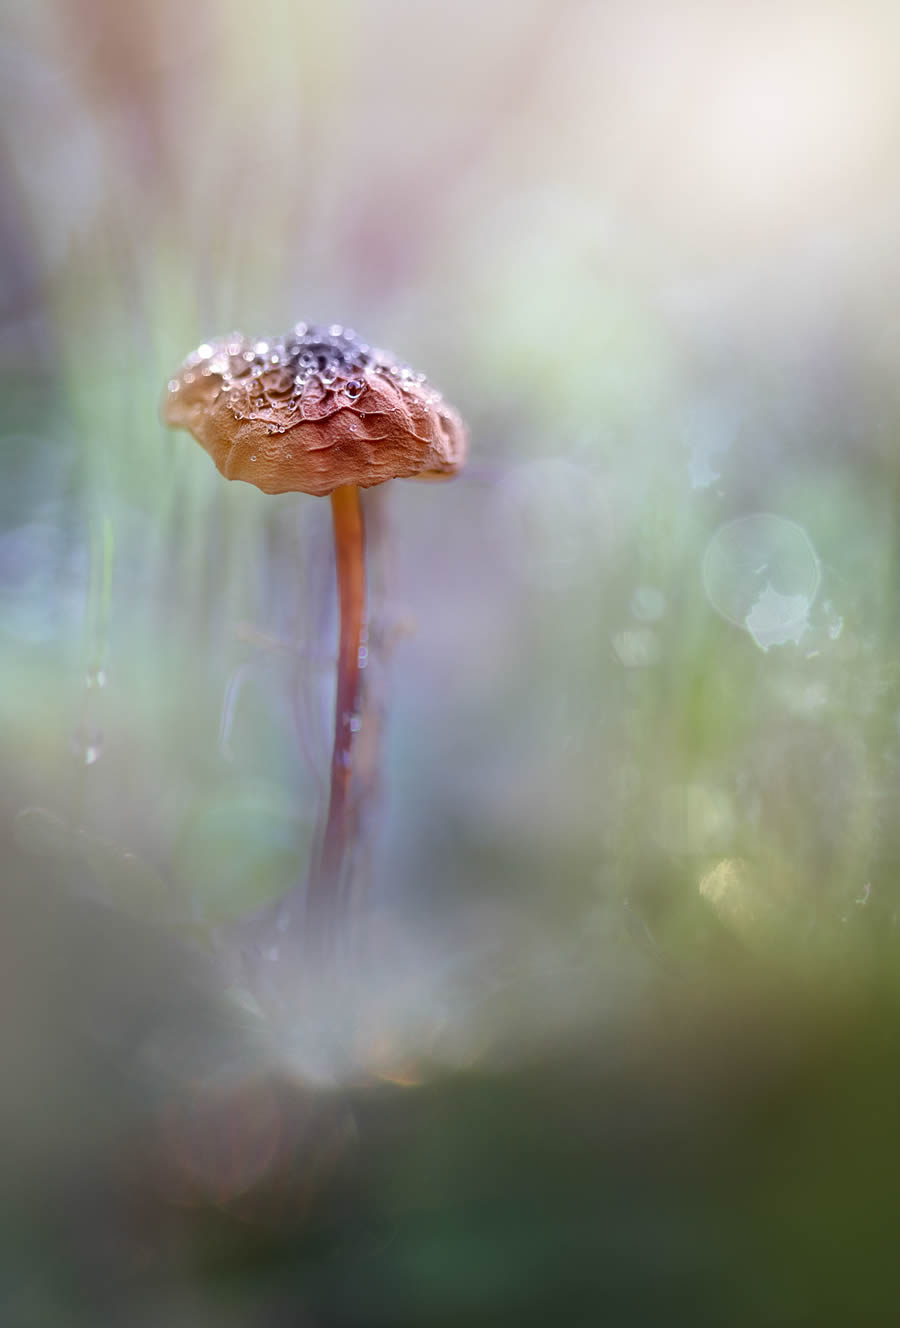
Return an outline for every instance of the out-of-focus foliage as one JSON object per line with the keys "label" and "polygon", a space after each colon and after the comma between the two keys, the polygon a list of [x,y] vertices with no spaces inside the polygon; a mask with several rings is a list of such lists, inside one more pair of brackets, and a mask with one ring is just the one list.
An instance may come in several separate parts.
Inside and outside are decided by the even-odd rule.
{"label": "out-of-focus foliage", "polygon": [[[898,1153],[884,1114],[896,1091],[900,730],[897,501],[900,494],[899,15],[891,4],[579,3],[575,0],[357,0],[240,5],[228,0],[34,0],[6,8],[2,55],[0,363],[0,838],[5,850],[4,1146],[11,1153],[0,1309],[3,1324],[524,1323],[843,1323],[890,1313],[886,1200]],[[198,446],[160,425],[159,397],[185,351],[232,326],[264,336],[304,319],[348,324],[427,371],[471,424],[472,463],[452,485],[394,484],[369,500],[377,610],[370,665],[385,716],[383,796],[367,820],[366,893],[339,979],[325,990],[290,968],[267,907],[302,888],[326,793],[335,622],[327,503],[224,482]]]}

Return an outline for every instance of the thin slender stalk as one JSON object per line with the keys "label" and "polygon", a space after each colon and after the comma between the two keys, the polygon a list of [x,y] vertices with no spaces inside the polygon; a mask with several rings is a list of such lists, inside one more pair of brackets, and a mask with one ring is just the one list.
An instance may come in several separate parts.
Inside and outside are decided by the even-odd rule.
{"label": "thin slender stalk", "polygon": [[357,486],[340,486],[331,496],[340,620],[338,651],[334,736],[331,766],[328,814],[320,850],[311,876],[307,909],[312,931],[320,933],[337,901],[347,851],[351,844],[354,818],[350,795],[354,738],[360,722],[360,649],[363,641],[366,607],[365,534],[360,492]]}

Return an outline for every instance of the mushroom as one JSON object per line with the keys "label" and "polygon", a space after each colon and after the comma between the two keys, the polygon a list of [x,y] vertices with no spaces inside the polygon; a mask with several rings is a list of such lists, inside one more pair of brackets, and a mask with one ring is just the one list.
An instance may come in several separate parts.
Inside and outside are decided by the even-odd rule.
{"label": "mushroom", "polygon": [[334,733],[327,819],[321,845],[312,869],[307,907],[314,925],[321,922],[340,875],[348,839],[353,747],[360,725],[360,654],[364,640],[366,607],[365,534],[360,491],[395,478],[450,478],[463,465],[467,434],[459,416],[427,382],[425,378],[383,351],[374,349],[342,326],[320,327],[299,323],[287,337],[250,342],[238,333],[198,346],[168,385],[163,414],[169,427],[186,429],[206,449],[225,478],[246,481],[271,494],[298,492],[331,497],[340,619]]}

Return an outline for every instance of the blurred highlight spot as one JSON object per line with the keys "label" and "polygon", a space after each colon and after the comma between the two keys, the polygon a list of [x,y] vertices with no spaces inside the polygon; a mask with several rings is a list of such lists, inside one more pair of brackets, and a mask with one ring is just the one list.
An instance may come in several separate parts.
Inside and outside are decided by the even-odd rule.
{"label": "blurred highlight spot", "polygon": [[702,560],[703,583],[710,604],[726,620],[747,630],[760,648],[767,651],[771,646],[799,641],[808,625],[809,614],[819,588],[821,576],[819,561],[809,537],[801,526],[778,515],[759,513],[735,519],[719,528],[708,544]]}
{"label": "blurred highlight spot", "polygon": [[411,1057],[405,1055],[395,1047],[390,1037],[390,1035],[376,1041],[369,1047],[368,1052],[371,1071],[377,1080],[403,1087],[418,1087],[426,1081],[424,1072]]}
{"label": "blurred highlight spot", "polygon": [[746,628],[758,646],[765,652],[773,645],[798,644],[809,626],[810,599],[803,595],[782,595],[767,584],[745,619]]}
{"label": "blurred highlight spot", "polygon": [[651,667],[659,659],[659,643],[655,632],[648,628],[620,630],[613,638],[613,647],[617,656],[625,668],[634,669]]}
{"label": "blurred highlight spot", "polygon": [[764,897],[746,861],[738,858],[724,858],[703,876],[699,884],[699,893],[712,907],[722,923],[745,939],[751,939],[774,917],[770,901]]}

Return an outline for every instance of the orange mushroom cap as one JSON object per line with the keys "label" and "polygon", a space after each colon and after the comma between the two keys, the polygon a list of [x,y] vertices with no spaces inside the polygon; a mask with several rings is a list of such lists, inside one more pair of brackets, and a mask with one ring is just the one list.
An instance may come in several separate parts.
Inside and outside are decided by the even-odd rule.
{"label": "orange mushroom cap", "polygon": [[374,486],[395,478],[449,478],[462,466],[467,449],[466,431],[460,417],[419,374],[340,327],[321,328],[300,323],[288,337],[251,343],[237,333],[197,347],[168,385],[163,414],[168,426],[187,429],[210,454],[224,477],[246,481],[271,494],[298,491],[323,496],[344,485]]}

